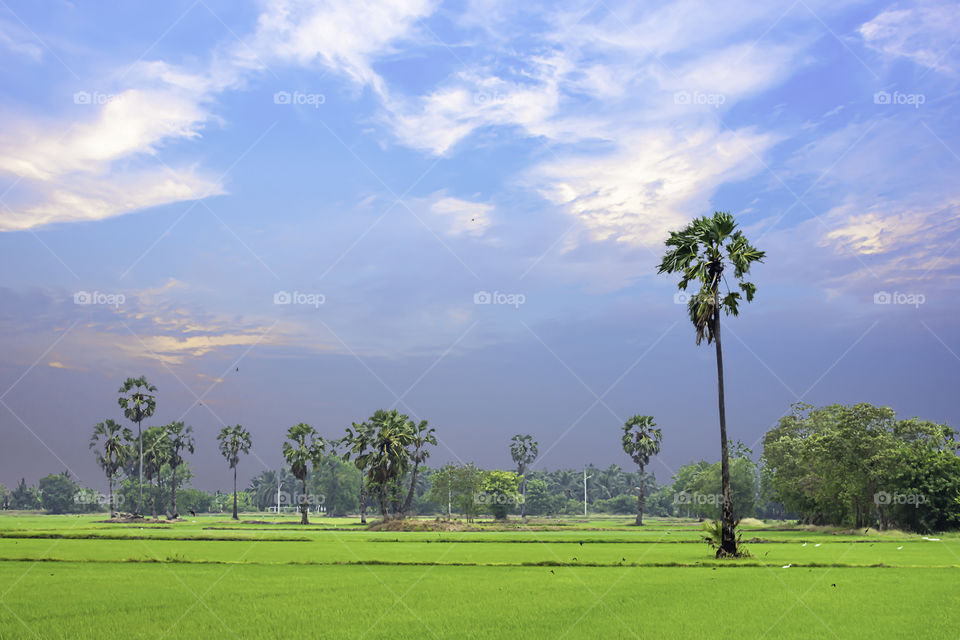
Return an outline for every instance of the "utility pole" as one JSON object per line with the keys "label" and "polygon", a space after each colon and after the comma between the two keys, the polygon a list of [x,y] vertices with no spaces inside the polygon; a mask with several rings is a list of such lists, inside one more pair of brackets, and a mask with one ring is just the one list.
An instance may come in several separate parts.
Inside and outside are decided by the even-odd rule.
{"label": "utility pole", "polygon": [[280,505],[281,483],[281,478],[280,471],[278,471],[277,476],[277,513],[278,519],[280,514]]}
{"label": "utility pole", "polygon": [[583,471],[584,502],[584,517],[587,517],[587,480],[592,477],[592,475],[588,476],[585,468]]}

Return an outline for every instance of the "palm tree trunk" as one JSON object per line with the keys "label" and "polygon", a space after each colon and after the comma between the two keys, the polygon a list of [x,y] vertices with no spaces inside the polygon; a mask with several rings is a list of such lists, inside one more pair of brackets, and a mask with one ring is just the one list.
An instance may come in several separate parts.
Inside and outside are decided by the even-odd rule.
{"label": "palm tree trunk", "polygon": [[405,518],[411,507],[416,487],[416,482],[418,474],[418,470],[419,462],[415,462],[415,465],[412,474],[410,487],[402,508],[401,514],[401,518]]}
{"label": "palm tree trunk", "polygon": [[714,335],[716,352],[718,383],[718,404],[721,440],[721,462],[722,506],[721,521],[722,527],[721,546],[717,553],[733,556],[737,555],[737,547],[735,537],[730,480],[725,408],[724,386],[722,353],[720,329],[721,329],[720,318],[719,291],[714,290]]}
{"label": "palm tree trunk", "polygon": [[367,503],[366,487],[365,468],[361,469],[360,486],[360,504],[361,524],[366,524],[366,501]]}
{"label": "palm tree trunk", "polygon": [[150,494],[151,504],[151,510],[152,518],[156,521],[156,512],[155,493],[153,485],[153,481],[150,477],[148,490]]}
{"label": "palm tree trunk", "polygon": [[637,526],[642,526],[643,524],[642,517],[645,504],[645,480],[644,467],[640,466],[640,482],[637,507],[637,514],[635,524]]}
{"label": "palm tree trunk", "polygon": [[138,421],[138,436],[139,458],[138,472],[139,476],[139,495],[136,515],[142,515],[143,497],[143,458],[142,437],[141,422]]}
{"label": "palm tree trunk", "polygon": [[233,512],[232,519],[238,520],[237,491],[237,468],[235,464],[234,468],[234,472],[233,493]]}
{"label": "palm tree trunk", "polygon": [[108,475],[109,498],[110,510],[110,517],[111,519],[115,517],[115,513],[113,491],[113,483],[112,476]]}
{"label": "palm tree trunk", "polygon": [[307,499],[306,476],[306,475],[301,479],[302,485],[302,494],[300,500],[300,505],[302,517],[301,518],[301,524],[305,525],[309,524],[308,519],[308,506]]}
{"label": "palm tree trunk", "polygon": [[521,507],[521,518],[525,518],[525,507],[526,485],[526,477],[524,471],[526,470],[521,467],[520,472],[522,478],[521,485],[521,494],[522,498]]}
{"label": "palm tree trunk", "polygon": [[380,499],[382,515],[383,520],[385,521],[390,519],[388,500],[388,492],[387,487],[385,482],[380,482]]}
{"label": "palm tree trunk", "polygon": [[172,469],[171,496],[171,513],[173,518],[176,519],[178,516],[176,502],[176,468],[175,465]]}

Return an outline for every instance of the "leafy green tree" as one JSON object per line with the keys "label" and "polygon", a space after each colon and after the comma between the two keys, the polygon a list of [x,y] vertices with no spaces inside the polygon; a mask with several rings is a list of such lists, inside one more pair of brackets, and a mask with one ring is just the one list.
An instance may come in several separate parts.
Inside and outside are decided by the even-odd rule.
{"label": "leafy green tree", "polygon": [[21,478],[17,486],[11,493],[10,504],[10,508],[16,510],[31,510],[40,508],[40,499],[36,488],[27,486],[24,478]]}
{"label": "leafy green tree", "polygon": [[638,466],[640,483],[637,489],[637,512],[635,526],[642,526],[643,511],[646,497],[645,490],[645,478],[644,471],[651,458],[660,452],[662,437],[662,430],[656,427],[653,417],[646,415],[634,415],[626,421],[622,428],[622,448]]}
{"label": "leafy green tree", "polygon": [[420,466],[429,457],[430,453],[425,446],[430,445],[436,446],[438,442],[434,434],[436,429],[428,427],[427,420],[423,420],[416,424],[409,420],[408,427],[411,433],[411,448],[408,455],[409,460],[413,462],[413,467],[408,492],[400,515],[405,518],[411,507],[417,486],[417,480]]}
{"label": "leafy green tree", "polygon": [[353,460],[354,465],[361,473],[359,504],[360,503],[361,524],[366,524],[367,491],[367,471],[373,455],[373,445],[375,434],[375,427],[370,421],[358,424],[353,422],[351,427],[347,427],[345,436],[340,441],[345,450],[342,456],[345,461]]}
{"label": "leafy green tree", "polygon": [[126,418],[137,424],[137,440],[139,448],[139,494],[136,515],[142,515],[143,501],[143,475],[144,461],[141,422],[154,414],[156,407],[156,399],[155,395],[157,388],[148,382],[144,375],[137,378],[127,378],[117,392],[121,394],[118,400],[118,404],[123,410]]}
{"label": "leafy green tree", "polygon": [[220,454],[228,461],[230,467],[233,471],[233,511],[232,518],[238,521],[237,488],[237,468],[241,454],[248,454],[252,446],[252,435],[239,424],[232,427],[228,426],[223,427],[217,437]]}
{"label": "leafy green tree", "polygon": [[302,483],[302,494],[298,501],[301,513],[301,524],[308,524],[309,499],[307,493],[307,477],[310,464],[316,470],[322,462],[326,447],[324,439],[319,436],[314,428],[303,422],[288,428],[287,439],[283,444],[283,455],[293,474]]}
{"label": "leafy green tree", "polygon": [[538,443],[534,441],[531,435],[516,434],[511,440],[510,450],[512,459],[517,466],[517,472],[522,479],[520,489],[522,498],[521,503],[521,517],[525,517],[526,513],[526,493],[527,485],[526,472],[527,466],[536,460],[538,453]]}
{"label": "leafy green tree", "polygon": [[445,512],[448,518],[452,517],[453,492],[454,488],[456,467],[452,464],[447,464],[432,474],[431,479],[429,494],[431,501],[446,506]]}
{"label": "leafy green tree", "polygon": [[195,448],[195,440],[193,436],[193,427],[184,425],[183,421],[176,421],[166,426],[166,432],[169,444],[168,449],[169,453],[168,464],[171,470],[171,506],[170,510],[172,519],[178,518],[177,501],[177,481],[176,474],[177,470],[185,461],[183,455],[186,451],[193,455]]}
{"label": "leafy green tree", "polygon": [[476,496],[480,492],[484,477],[484,472],[472,463],[454,466],[452,488],[453,486],[454,504],[459,512],[470,522],[472,523],[479,511],[479,504]]}
{"label": "leafy green tree", "polygon": [[553,501],[546,481],[535,477],[526,479],[526,493],[523,499],[526,509],[523,513],[533,515],[549,515],[553,513]]}
{"label": "leafy green tree", "polygon": [[76,510],[76,504],[75,497],[79,488],[70,478],[67,472],[51,474],[40,479],[38,487],[42,508],[51,514],[60,514],[69,513]]}
{"label": "leafy green tree", "polygon": [[6,510],[10,508],[11,492],[4,486],[0,483],[0,510]]}
{"label": "leafy green tree", "polygon": [[111,419],[108,419],[95,425],[89,446],[90,448],[101,447],[95,452],[98,465],[103,469],[108,480],[110,517],[115,518],[115,505],[113,488],[115,476],[124,465],[131,455],[131,451],[127,442],[132,436],[131,430],[123,428]]}
{"label": "leafy green tree", "polygon": [[511,471],[489,470],[483,473],[480,485],[481,504],[485,504],[496,520],[506,520],[510,509],[519,502],[520,498],[519,488],[520,484],[520,478],[517,473]]}
{"label": "leafy green tree", "polygon": [[[762,262],[766,253],[751,246],[730,213],[715,212],[712,217],[697,218],[684,229],[671,233],[666,242],[668,249],[659,267],[658,273],[681,273],[679,289],[684,291],[692,280],[699,286],[699,291],[690,297],[688,304],[689,316],[696,330],[697,345],[704,339],[715,344],[718,385],[718,406],[721,442],[721,468],[723,500],[722,513],[722,540],[717,552],[718,557],[738,555],[730,484],[721,339],[721,308],[728,315],[738,316],[742,290],[747,302],[752,301],[757,287],[744,279],[754,262]],[[721,287],[727,282],[724,273],[728,266],[732,266],[734,278],[740,291],[726,290],[721,298]]]}
{"label": "leafy green tree", "polygon": [[372,485],[378,487],[383,520],[391,519],[390,498],[389,498],[391,487],[396,487],[408,468],[409,460],[408,448],[413,444],[414,437],[408,416],[394,409],[389,411],[378,410],[370,420],[375,429],[369,461],[368,477]]}

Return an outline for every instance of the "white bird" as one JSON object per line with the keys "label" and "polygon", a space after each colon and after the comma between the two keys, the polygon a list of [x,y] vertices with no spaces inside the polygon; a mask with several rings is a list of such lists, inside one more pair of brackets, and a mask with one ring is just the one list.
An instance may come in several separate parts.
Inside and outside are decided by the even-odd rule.
{"label": "white bird", "polygon": [[820,547],[821,545],[821,543],[818,543],[814,546],[816,547]]}
{"label": "white bird", "polygon": [[807,543],[806,542],[802,544],[803,547],[807,546]]}
{"label": "white bird", "polygon": [[899,547],[896,549],[901,550],[903,549],[903,546],[897,546]]}
{"label": "white bird", "polygon": [[784,569],[790,568],[792,566],[791,564],[787,564],[782,567]]}

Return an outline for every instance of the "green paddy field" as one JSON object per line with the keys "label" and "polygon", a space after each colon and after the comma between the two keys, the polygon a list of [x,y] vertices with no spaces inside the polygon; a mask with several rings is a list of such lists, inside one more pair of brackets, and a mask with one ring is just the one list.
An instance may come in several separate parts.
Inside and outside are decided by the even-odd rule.
{"label": "green paddy field", "polygon": [[822,638],[873,637],[960,638],[960,535],[948,534],[931,539],[897,532],[811,530],[774,523],[756,524],[743,530],[752,558],[718,562],[700,538],[698,522],[652,519],[642,528],[628,526],[632,518],[544,520],[496,525],[478,522],[479,531],[373,532],[359,526],[357,519],[320,518],[303,528],[294,516],[276,518],[250,513],[239,523],[221,515],[193,517],[173,524],[106,523],[103,516],[0,515],[0,638],[271,638],[282,637],[367,638],[498,637],[567,638],[673,638],[677,637]]}

